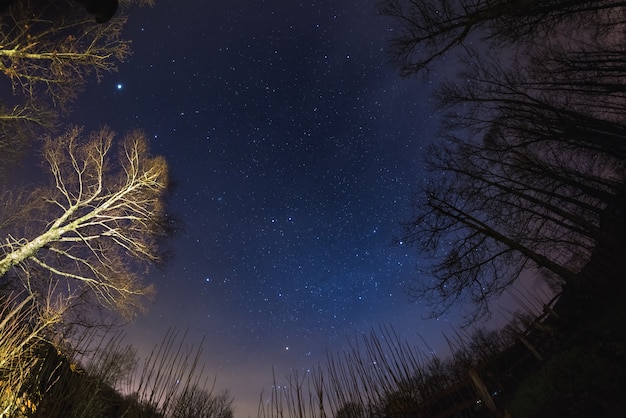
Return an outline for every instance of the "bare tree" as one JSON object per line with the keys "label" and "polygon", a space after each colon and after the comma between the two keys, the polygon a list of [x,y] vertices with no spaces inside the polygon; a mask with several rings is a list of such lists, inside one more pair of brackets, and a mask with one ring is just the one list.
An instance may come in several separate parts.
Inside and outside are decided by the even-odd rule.
{"label": "bare tree", "polygon": [[584,32],[588,24],[596,21],[608,11],[619,10],[624,6],[623,2],[615,0],[465,0],[383,0],[379,2],[379,13],[393,18],[395,25],[390,45],[391,56],[403,75],[411,75],[427,69],[435,62],[456,51],[458,46],[468,46],[480,36],[492,48],[519,46],[523,44],[539,45],[565,27],[574,28],[579,32]]}
{"label": "bare tree", "polygon": [[[130,318],[140,307],[142,297],[152,294],[152,288],[141,283],[142,269],[159,260],[159,240],[167,230],[163,199],[167,184],[167,164],[163,158],[150,156],[146,139],[141,132],[134,132],[126,136],[119,147],[114,147],[114,133],[108,129],[103,129],[84,138],[80,129],[74,127],[58,138],[47,137],[44,141],[44,158],[53,180],[49,186],[41,188],[30,195],[31,206],[24,210],[28,217],[17,220],[22,222],[4,228],[5,238],[0,247],[0,277],[13,273],[31,293],[40,294],[53,283],[61,282],[64,286],[54,286],[60,293],[62,288],[66,298],[83,298],[89,295],[95,296],[100,303]],[[118,148],[117,162],[112,159],[113,148]]]}
{"label": "bare tree", "polygon": [[[402,241],[417,244],[418,249],[435,257],[429,274],[414,290],[413,295],[431,301],[437,316],[458,303],[470,303],[476,308],[469,316],[470,321],[488,313],[490,300],[505,291],[524,272],[540,269],[565,282],[579,280],[577,274],[595,252],[600,242],[615,241],[602,223],[607,207],[623,208],[624,171],[626,164],[626,100],[623,74],[624,16],[615,2],[555,2],[542,2],[542,7],[565,7],[528,27],[529,32],[548,30],[543,24],[558,16],[569,22],[579,19],[580,8],[596,8],[598,13],[584,14],[589,22],[576,22],[589,30],[582,34],[561,30],[552,42],[538,45],[528,57],[503,59],[502,54],[465,47],[458,78],[445,81],[437,93],[440,107],[444,112],[441,141],[430,149],[427,164],[432,176],[415,201],[415,216],[407,224]],[[452,9],[441,13],[471,14],[472,7],[519,6],[518,2],[471,2],[469,8],[456,8],[469,2],[449,2]],[[501,38],[496,24],[503,16],[494,16],[481,24],[489,35],[488,42]],[[454,33],[451,26],[440,27],[431,21],[426,31]],[[425,8],[424,3],[411,2],[411,7]],[[520,10],[521,22],[527,17]],[[423,13],[438,14],[424,9]]]}
{"label": "bare tree", "polygon": [[429,275],[412,289],[413,297],[431,301],[436,316],[459,304],[469,303],[474,308],[468,316],[470,322],[488,314],[490,301],[501,294],[525,272],[540,269],[549,271],[565,282],[573,280],[607,232],[600,225],[606,206],[617,200],[622,181],[620,165],[613,165],[611,160],[554,142],[521,144],[513,139],[491,132],[488,140],[474,142],[463,139],[448,138],[447,144],[432,147],[429,152],[428,167],[433,176],[415,200],[415,215],[405,226],[405,231],[401,239],[404,243],[415,244],[419,250],[434,258]]}
{"label": "bare tree", "polygon": [[14,3],[2,18],[0,36],[0,71],[11,80],[14,93],[30,98],[43,94],[51,98],[56,105],[63,105],[75,98],[77,93],[84,85],[87,76],[93,73],[99,81],[104,72],[116,70],[116,62],[122,61],[130,55],[130,42],[121,39],[121,30],[126,20],[124,16],[119,16],[103,24],[95,24],[92,17],[83,10],[73,7],[68,2],[24,0]]}
{"label": "bare tree", "polygon": [[454,180],[448,182],[428,185],[423,192],[428,197],[416,203],[416,215],[407,226],[402,242],[417,244],[420,250],[434,257],[434,264],[428,272],[429,276],[420,281],[411,291],[413,297],[432,302],[433,316],[438,316],[450,310],[453,306],[470,303],[473,309],[468,316],[469,322],[481,318],[489,313],[489,303],[494,296],[498,296],[519,277],[524,270],[533,266],[548,268],[565,277],[571,277],[574,273],[545,255],[525,245],[516,236],[509,234],[503,221],[484,213],[479,206],[457,195],[458,190],[451,187]]}
{"label": "bare tree", "polygon": [[613,50],[595,53],[597,57],[603,56],[612,69],[573,69],[582,66],[588,67],[585,56],[577,50],[567,52],[559,49],[545,49],[531,56],[530,64],[514,60],[508,65],[502,63],[498,57],[469,51],[458,80],[449,80],[443,83],[438,92],[439,105],[445,112],[443,127],[446,135],[459,134],[473,140],[497,135],[507,137],[521,144],[531,144],[541,142],[551,142],[595,153],[599,152],[612,159],[626,161],[626,146],[622,139],[626,134],[626,85],[622,76],[618,76],[619,65],[616,61],[621,46],[615,46]]}
{"label": "bare tree", "polygon": [[0,171],[5,170],[16,162],[33,139],[56,128],[59,114],[66,114],[70,109],[70,104],[83,89],[91,77],[99,81],[106,72],[116,71],[118,63],[125,61],[130,55],[130,41],[122,38],[122,31],[127,19],[123,10],[134,4],[152,5],[152,0],[120,0],[120,9],[113,19],[98,24],[83,5],[71,0],[21,0],[3,3],[0,18],[0,73],[5,77],[0,81],[12,90],[13,95],[5,95],[0,106],[0,151],[3,157],[0,163]]}
{"label": "bare tree", "polygon": [[[532,54],[529,65],[524,69],[526,73],[524,88],[542,92],[544,97],[548,96],[562,105],[607,121],[624,123],[626,119],[626,81],[624,77],[626,66],[624,58],[626,54],[626,29],[617,25],[606,25],[614,30],[613,34],[602,37],[596,37],[593,43],[581,41],[568,46],[556,45],[539,49]],[[614,35],[622,33],[622,37]]]}

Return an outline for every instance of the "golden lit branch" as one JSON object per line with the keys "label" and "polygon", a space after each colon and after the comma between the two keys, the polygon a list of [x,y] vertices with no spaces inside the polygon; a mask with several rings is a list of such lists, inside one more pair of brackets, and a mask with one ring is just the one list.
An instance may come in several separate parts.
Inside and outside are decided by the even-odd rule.
{"label": "golden lit branch", "polygon": [[130,133],[120,144],[117,164],[112,163],[112,154],[114,134],[106,128],[91,135],[85,140],[79,128],[73,128],[60,138],[45,138],[44,156],[54,180],[49,188],[39,192],[44,202],[37,215],[43,219],[37,231],[31,231],[31,236],[17,239],[9,235],[0,248],[3,253],[0,259],[0,277],[14,267],[29,277],[33,278],[32,270],[39,270],[38,277],[51,277],[67,281],[70,292],[88,288],[102,303],[130,315],[138,307],[136,298],[151,294],[151,288],[141,284],[140,267],[159,260],[158,239],[164,233],[163,223],[164,215],[163,196],[167,183],[167,165],[163,158],[150,156],[145,137],[139,132]]}
{"label": "golden lit branch", "polygon": [[0,32],[0,71],[11,80],[14,92],[31,97],[43,93],[52,98],[54,102],[61,105],[74,98],[77,92],[84,83],[86,76],[93,73],[99,81],[103,73],[116,70],[116,61],[123,61],[130,53],[130,42],[119,39],[126,18],[119,16],[103,24],[95,24],[90,16],[83,14],[59,2],[50,2],[46,4],[35,3],[30,0],[17,2],[3,16],[3,26]]}

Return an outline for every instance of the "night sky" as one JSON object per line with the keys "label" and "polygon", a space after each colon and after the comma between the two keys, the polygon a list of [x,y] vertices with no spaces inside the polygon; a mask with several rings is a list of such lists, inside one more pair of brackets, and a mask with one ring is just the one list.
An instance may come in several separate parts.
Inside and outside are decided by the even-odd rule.
{"label": "night sky", "polygon": [[429,308],[408,298],[407,287],[419,279],[418,268],[425,263],[412,247],[391,245],[394,236],[401,233],[400,222],[411,217],[410,200],[424,174],[420,162],[426,147],[436,136],[437,116],[430,99],[437,72],[429,80],[400,78],[385,52],[392,22],[376,14],[374,0],[309,0],[305,2],[283,0],[179,1],[158,0],[154,8],[131,9],[125,37],[133,40],[133,56],[99,84],[91,84],[76,104],[71,120],[92,130],[106,124],[121,134],[137,127],[147,132],[154,153],[166,156],[177,187],[170,200],[172,213],[183,222],[183,230],[171,241],[174,259],[147,279],[158,288],[158,296],[148,315],[129,327],[127,340],[145,351],[161,341],[170,326],[188,332],[187,341],[197,343],[206,335],[203,358],[211,375],[216,372],[218,388],[228,388],[235,397],[235,417],[255,416],[262,388],[269,394],[273,366],[278,377],[290,374],[290,368],[305,370],[324,361],[326,348],[333,352],[345,349],[348,340],[381,324],[391,324],[402,337],[417,343],[422,335],[437,348],[443,332],[450,332],[454,318],[425,319]]}

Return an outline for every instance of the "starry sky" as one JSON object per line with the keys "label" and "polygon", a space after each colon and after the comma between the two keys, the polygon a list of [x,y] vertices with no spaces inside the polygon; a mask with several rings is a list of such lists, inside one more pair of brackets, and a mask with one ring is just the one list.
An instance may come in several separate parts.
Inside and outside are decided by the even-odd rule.
{"label": "starry sky", "polygon": [[77,102],[71,119],[91,130],[107,124],[120,133],[137,127],[146,131],[154,153],[166,156],[177,186],[170,200],[171,210],[182,222],[184,228],[172,239],[173,260],[148,278],[159,290],[149,314],[128,328],[128,340],[144,351],[159,343],[170,326],[188,332],[187,341],[197,342],[206,335],[203,359],[211,373],[216,373],[218,388],[228,388],[235,397],[235,417],[255,416],[261,391],[272,385],[272,366],[278,377],[290,374],[291,368],[305,370],[325,360],[327,351],[345,350],[348,340],[381,324],[391,324],[404,339],[417,342],[422,335],[436,348],[442,334],[450,330],[455,318],[425,319],[429,308],[407,296],[407,287],[420,278],[416,270],[425,262],[411,247],[392,245],[393,237],[401,233],[400,222],[411,217],[410,200],[424,174],[420,162],[426,147],[435,137],[438,120],[430,99],[437,72],[428,79],[401,79],[385,52],[392,22],[376,14],[374,0],[231,0],[227,2],[158,0],[153,8],[131,9],[125,37],[133,40],[133,56],[113,74],[90,86]]}

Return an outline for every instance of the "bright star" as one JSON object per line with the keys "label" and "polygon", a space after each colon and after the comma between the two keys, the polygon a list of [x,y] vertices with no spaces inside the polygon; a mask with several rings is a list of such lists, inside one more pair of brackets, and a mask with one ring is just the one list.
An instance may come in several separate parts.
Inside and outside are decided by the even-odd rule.
{"label": "bright star", "polygon": [[122,83],[118,83],[116,86],[116,87],[118,91],[123,89],[123,85]]}

